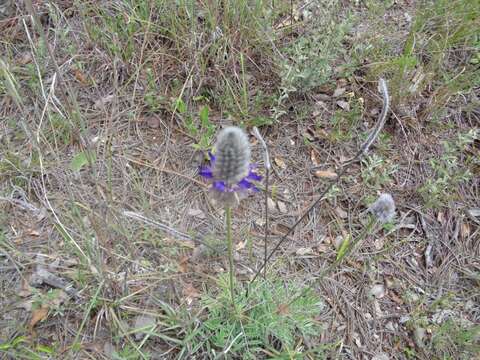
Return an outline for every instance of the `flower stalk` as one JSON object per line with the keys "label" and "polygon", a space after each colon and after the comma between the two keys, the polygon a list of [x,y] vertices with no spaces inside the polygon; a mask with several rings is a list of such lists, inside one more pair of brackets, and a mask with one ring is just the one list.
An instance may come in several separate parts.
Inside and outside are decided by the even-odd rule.
{"label": "flower stalk", "polygon": [[254,182],[263,179],[255,171],[255,165],[250,164],[250,158],[251,152],[248,137],[244,131],[237,127],[227,127],[219,133],[215,147],[216,151],[215,155],[209,152],[210,161],[210,165],[201,167],[199,173],[203,177],[211,181],[211,189],[215,200],[225,208],[225,216],[226,238],[228,250],[229,274],[229,286],[232,305],[235,310],[235,285],[234,244],[232,234],[232,208],[239,204],[240,200],[245,197],[250,193],[259,191]]}
{"label": "flower stalk", "polygon": [[233,250],[232,227],[232,211],[231,207],[225,207],[226,221],[226,239],[228,248],[229,268],[229,285],[232,304],[233,308],[235,308],[234,280],[234,257]]}

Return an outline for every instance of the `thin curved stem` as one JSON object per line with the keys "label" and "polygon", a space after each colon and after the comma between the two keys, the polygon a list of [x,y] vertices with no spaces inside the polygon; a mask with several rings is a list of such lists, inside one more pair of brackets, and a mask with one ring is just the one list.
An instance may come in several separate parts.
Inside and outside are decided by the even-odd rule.
{"label": "thin curved stem", "polygon": [[228,248],[229,264],[229,283],[232,305],[235,309],[234,288],[234,261],[232,231],[231,232],[232,224],[232,212],[231,207],[226,207],[225,211],[226,215],[226,235]]}

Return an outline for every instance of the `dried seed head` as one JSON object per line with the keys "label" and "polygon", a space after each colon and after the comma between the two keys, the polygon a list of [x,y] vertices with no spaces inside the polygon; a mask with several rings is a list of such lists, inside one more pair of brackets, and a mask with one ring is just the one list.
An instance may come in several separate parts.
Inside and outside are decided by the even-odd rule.
{"label": "dried seed head", "polygon": [[215,180],[225,182],[228,186],[238,182],[248,175],[249,171],[250,153],[250,145],[247,136],[243,130],[237,127],[227,127],[220,132],[217,139],[216,148],[216,159],[213,171],[213,176]]}
{"label": "dried seed head", "polygon": [[395,214],[395,203],[391,195],[387,193],[382,193],[379,197],[370,207],[369,209],[378,219],[381,223],[385,223],[391,221]]}

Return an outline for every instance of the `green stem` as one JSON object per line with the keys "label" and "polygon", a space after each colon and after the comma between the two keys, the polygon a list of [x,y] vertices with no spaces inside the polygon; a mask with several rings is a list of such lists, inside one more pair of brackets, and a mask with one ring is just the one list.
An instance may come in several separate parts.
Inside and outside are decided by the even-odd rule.
{"label": "green stem", "polygon": [[363,242],[367,235],[369,235],[377,223],[377,217],[372,216],[366,226],[358,237],[353,241],[348,246],[345,252],[337,259],[323,272],[319,278],[320,280],[325,275],[332,270],[341,263],[346,256],[355,248],[358,243]]}
{"label": "green stem", "polygon": [[233,308],[235,308],[234,291],[234,261],[232,233],[231,231],[232,223],[231,219],[232,215],[231,207],[226,207],[225,211],[226,213],[226,233],[229,257],[229,281],[231,297]]}

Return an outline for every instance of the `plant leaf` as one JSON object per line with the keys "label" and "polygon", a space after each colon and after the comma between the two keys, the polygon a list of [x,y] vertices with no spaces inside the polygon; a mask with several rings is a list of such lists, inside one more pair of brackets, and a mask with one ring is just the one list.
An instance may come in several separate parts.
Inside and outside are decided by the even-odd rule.
{"label": "plant leaf", "polygon": [[338,261],[342,259],[345,255],[350,243],[350,234],[346,236],[346,237],[343,241],[338,251],[336,259]]}
{"label": "plant leaf", "polygon": [[42,306],[36,309],[32,312],[32,317],[30,321],[29,325],[31,329],[39,322],[43,320],[47,317],[49,309],[48,305],[42,305]]}
{"label": "plant leaf", "polygon": [[85,152],[81,152],[76,155],[75,155],[70,164],[70,168],[74,171],[77,172],[81,170],[85,165],[89,164],[89,155],[90,157],[91,162],[94,162],[96,159],[96,155],[93,153],[88,154],[84,151]]}
{"label": "plant leaf", "polygon": [[185,113],[187,109],[186,106],[186,105],[182,99],[180,98],[178,98],[175,103],[175,109],[180,113]]}
{"label": "plant leaf", "polygon": [[208,127],[209,123],[209,108],[206,106],[204,106],[200,111],[199,115],[201,123],[203,127]]}

